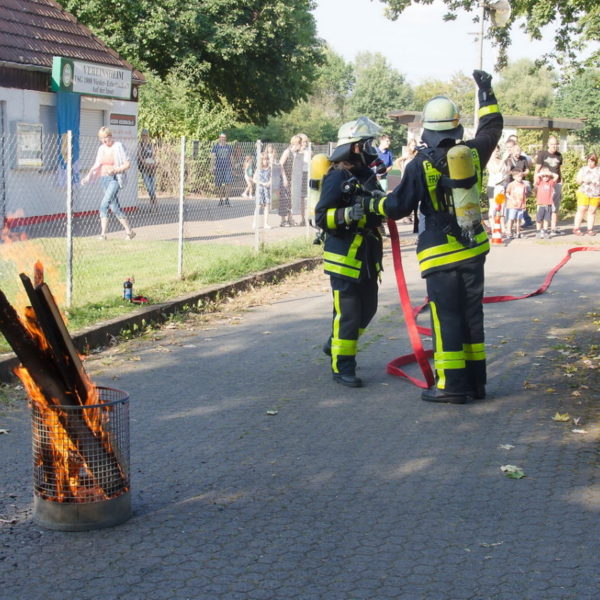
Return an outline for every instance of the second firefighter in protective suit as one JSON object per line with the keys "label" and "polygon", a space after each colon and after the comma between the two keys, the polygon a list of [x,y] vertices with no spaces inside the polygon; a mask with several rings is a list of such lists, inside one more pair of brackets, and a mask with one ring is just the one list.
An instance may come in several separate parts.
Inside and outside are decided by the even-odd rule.
{"label": "second firefighter in protective suit", "polygon": [[381,270],[382,252],[382,241],[379,229],[383,217],[373,214],[365,214],[364,201],[375,192],[384,195],[377,183],[376,175],[371,165],[379,158],[373,144],[374,138],[380,134],[380,128],[365,116],[343,125],[339,129],[337,146],[330,158],[332,167],[322,180],[320,198],[315,209],[315,224],[324,231],[324,270],[330,276],[333,298],[333,319],[331,336],[323,350],[331,356],[331,364],[334,381],[349,387],[361,387],[363,382],[356,375],[356,358],[358,339],[376,313],[378,298],[378,281]]}
{"label": "second firefighter in protective suit", "polygon": [[[490,247],[486,232],[477,216],[481,186],[482,172],[497,144],[502,132],[503,122],[491,84],[491,76],[483,71],[475,71],[473,75],[479,89],[479,124],[474,138],[462,143],[463,130],[455,104],[448,98],[441,96],[432,99],[424,107],[422,140],[425,144],[407,166],[401,182],[385,199],[371,199],[365,209],[379,215],[397,219],[415,212],[419,218],[414,228],[418,233],[417,256],[422,276],[426,281],[433,335],[436,386],[422,393],[422,400],[461,404],[472,398],[485,398],[486,370],[483,312],[484,262]],[[456,163],[470,168],[453,168]]]}

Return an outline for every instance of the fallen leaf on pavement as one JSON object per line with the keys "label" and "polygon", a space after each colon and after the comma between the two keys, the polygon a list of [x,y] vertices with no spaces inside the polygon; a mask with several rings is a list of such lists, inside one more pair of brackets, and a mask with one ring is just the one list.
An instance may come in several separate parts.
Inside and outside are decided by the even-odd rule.
{"label": "fallen leaf on pavement", "polygon": [[567,422],[571,420],[569,413],[564,413],[562,414],[558,412],[556,412],[554,416],[553,415],[552,420],[559,422]]}
{"label": "fallen leaf on pavement", "polygon": [[0,429],[0,434],[8,434],[10,430],[6,429]]}
{"label": "fallen leaf on pavement", "polygon": [[525,477],[525,474],[521,467],[513,465],[504,465],[500,467],[500,468],[503,473],[509,478],[518,479]]}
{"label": "fallen leaf on pavement", "polygon": [[587,433],[587,431],[583,429],[572,429],[572,432],[575,433],[582,434]]}
{"label": "fallen leaf on pavement", "polygon": [[265,413],[270,416],[274,416],[278,414],[278,411],[276,410],[269,410]]}
{"label": "fallen leaf on pavement", "polygon": [[499,447],[502,449],[509,450],[514,448],[514,445],[510,444],[501,444]]}

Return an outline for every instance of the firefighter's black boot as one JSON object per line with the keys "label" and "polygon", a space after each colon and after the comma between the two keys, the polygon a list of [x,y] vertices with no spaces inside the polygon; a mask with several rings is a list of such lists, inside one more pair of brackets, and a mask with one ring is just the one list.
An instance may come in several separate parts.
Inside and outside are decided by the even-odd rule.
{"label": "firefighter's black boot", "polygon": [[441,390],[436,387],[431,388],[423,391],[421,396],[424,401],[441,403],[464,404],[467,400],[466,394],[447,392],[445,390]]}
{"label": "firefighter's black boot", "polygon": [[363,381],[355,375],[338,373],[333,373],[333,380],[342,385],[349,387],[363,387]]}

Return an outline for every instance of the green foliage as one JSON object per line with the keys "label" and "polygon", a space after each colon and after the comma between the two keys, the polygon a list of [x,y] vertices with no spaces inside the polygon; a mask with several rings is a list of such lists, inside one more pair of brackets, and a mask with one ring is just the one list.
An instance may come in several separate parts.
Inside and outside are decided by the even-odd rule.
{"label": "green foliage", "polygon": [[199,139],[212,139],[230,123],[236,119],[235,111],[226,104],[212,104],[208,101],[199,100],[195,85],[180,69],[176,69],[163,79],[154,74],[146,74],[147,84],[143,86],[140,93],[139,120],[140,126],[148,129],[153,137],[179,137],[183,135]]}
{"label": "green foliage", "polygon": [[576,198],[576,193],[578,186],[575,179],[576,175],[580,168],[586,164],[582,157],[577,153],[572,151],[568,151],[563,154],[563,164],[561,168],[561,173],[563,182],[562,189],[561,213],[574,213],[577,205]]}
{"label": "green foliage", "polygon": [[403,76],[396,69],[392,68],[385,57],[381,53],[360,52],[356,58],[354,72],[356,79],[352,95],[348,103],[348,109],[347,120],[363,115],[367,116],[382,126],[385,132],[389,134],[396,143],[401,139],[405,138],[405,128],[389,117],[389,113],[393,110],[409,109],[413,103],[412,89]]}
{"label": "green foliage", "polygon": [[314,0],[199,0],[193,3],[186,0],[127,0],[61,0],[61,4],[125,59],[141,70],[154,72],[162,79],[175,72],[184,73],[196,92],[198,102],[216,106],[224,102],[232,107],[240,119],[266,123],[267,116],[291,109],[297,102],[307,97],[322,58],[321,43],[316,36],[316,25],[311,11],[314,7]]}
{"label": "green foliage", "polygon": [[[500,49],[499,67],[505,66],[507,61],[506,51],[511,42],[511,30],[519,20],[523,21],[522,28],[534,39],[542,39],[542,27],[553,23],[556,27],[554,52],[550,54],[560,63],[567,61],[580,62],[580,53],[586,41],[600,40],[600,9],[597,0],[549,0],[545,2],[538,0],[510,0],[512,15],[506,28],[489,27],[488,35]],[[479,21],[479,0],[443,0],[448,12],[443,17],[447,20],[455,19],[458,12],[463,11],[474,14],[474,21]],[[395,20],[410,4],[431,4],[432,0],[379,0],[386,6],[385,13],[391,20]],[[590,65],[596,65],[600,57],[600,51],[596,49],[585,62]]]}
{"label": "green foliage", "polygon": [[533,61],[525,58],[510,64],[503,70],[499,81],[494,83],[494,89],[504,112],[508,114],[519,115],[548,116],[552,114],[554,95],[554,88],[557,78],[555,73],[545,67],[538,69]]}
{"label": "green foliage", "polygon": [[577,138],[587,145],[600,144],[600,112],[598,108],[598,99],[600,95],[600,69],[588,69],[575,76],[570,83],[562,86],[558,91],[556,101],[556,108],[557,116],[576,118],[585,118],[584,129],[575,132]]}
{"label": "green foliage", "polygon": [[465,117],[473,115],[474,111],[475,95],[475,85],[472,77],[468,76],[461,72],[456,72],[449,81],[443,81],[435,79],[427,79],[414,88],[414,110],[421,110],[428,100],[437,95],[443,95],[452,99],[457,105],[462,116]]}

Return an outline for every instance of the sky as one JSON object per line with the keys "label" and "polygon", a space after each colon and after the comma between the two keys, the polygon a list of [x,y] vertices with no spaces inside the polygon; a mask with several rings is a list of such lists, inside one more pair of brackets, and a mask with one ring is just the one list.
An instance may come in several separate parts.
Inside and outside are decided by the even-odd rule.
{"label": "sky", "polygon": [[[317,7],[314,13],[319,37],[327,41],[330,46],[347,61],[353,61],[359,51],[379,52],[386,56],[391,65],[406,77],[411,84],[416,84],[427,78],[447,80],[459,70],[468,75],[478,66],[478,45],[475,34],[480,25],[472,22],[472,16],[463,12],[455,22],[445,22],[442,18],[446,11],[443,3],[439,0],[429,5],[412,5],[404,11],[396,21],[390,21],[383,16],[385,5],[376,0],[317,0]],[[552,31],[545,31],[541,41],[531,41],[517,26],[513,25],[513,42],[508,54],[510,61],[525,58],[535,59],[552,49]],[[484,39],[483,68],[492,74],[498,53],[489,40]]]}

